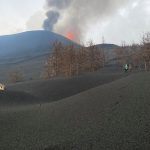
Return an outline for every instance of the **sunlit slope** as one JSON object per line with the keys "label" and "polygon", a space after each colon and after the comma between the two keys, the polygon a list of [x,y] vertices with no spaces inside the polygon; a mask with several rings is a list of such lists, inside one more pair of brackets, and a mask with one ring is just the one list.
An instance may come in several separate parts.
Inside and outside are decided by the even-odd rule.
{"label": "sunlit slope", "polygon": [[115,81],[111,83],[100,86],[63,100],[47,104],[12,108],[8,109],[1,109],[0,114],[0,149],[14,150],[36,150],[38,149],[43,150],[46,148],[49,150],[73,149],[86,150],[117,150],[115,149],[124,150],[133,150],[150,149],[150,109],[150,73],[140,73]]}

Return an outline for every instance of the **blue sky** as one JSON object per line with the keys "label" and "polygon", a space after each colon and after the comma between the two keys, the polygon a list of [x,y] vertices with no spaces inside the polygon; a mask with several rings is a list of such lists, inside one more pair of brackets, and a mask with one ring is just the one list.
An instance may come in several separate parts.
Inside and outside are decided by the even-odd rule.
{"label": "blue sky", "polygon": [[[56,25],[54,31],[63,35],[65,35],[64,31],[71,26],[77,29],[79,34],[80,31],[82,36],[81,38],[81,42],[85,42],[89,40],[93,40],[95,44],[96,43],[101,43],[102,39],[102,36],[104,36],[107,43],[111,43],[120,44],[122,40],[128,43],[135,42],[139,42],[142,34],[146,32],[150,31],[150,0],[91,0],[70,0],[73,2],[65,10],[61,10],[61,15],[60,19]],[[0,35],[3,35],[16,33],[31,30],[35,30],[42,29],[43,22],[46,18],[45,14],[48,8],[46,6],[46,0],[0,0]],[[94,8],[100,5],[100,9]],[[85,7],[83,14],[83,8],[81,11],[81,7]],[[85,17],[83,19],[80,15]],[[48,1],[52,1],[54,0],[50,0]],[[56,0],[55,1],[60,1]]]}

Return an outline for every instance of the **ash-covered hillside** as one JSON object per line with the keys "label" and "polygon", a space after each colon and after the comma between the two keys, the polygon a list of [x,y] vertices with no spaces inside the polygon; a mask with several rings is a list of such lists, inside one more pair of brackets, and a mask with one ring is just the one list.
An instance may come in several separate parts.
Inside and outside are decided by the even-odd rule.
{"label": "ash-covered hillside", "polygon": [[10,35],[0,36],[0,63],[4,63],[15,62],[23,59],[23,60],[34,57],[43,55],[48,53],[52,47],[53,42],[58,41],[59,41],[66,45],[73,44],[77,45],[77,44],[66,38],[60,35],[49,31],[45,31],[41,30],[42,31],[30,31],[16,34]]}
{"label": "ash-covered hillside", "polygon": [[[80,47],[80,45],[58,34],[48,31],[40,30],[42,31],[31,31],[10,35],[0,36],[0,69],[1,67],[0,76],[0,81],[3,82],[9,82],[11,73],[15,71],[18,71],[22,73],[25,81],[28,80],[32,79],[32,80],[36,79],[40,79],[44,72],[44,65],[48,58],[50,52],[51,52],[53,45],[54,42],[57,41],[61,42],[62,44],[67,45],[73,44],[78,47]],[[104,51],[106,61],[115,57],[114,49],[118,48],[118,46],[117,45],[109,44],[99,44],[97,45],[99,49],[103,49]]]}

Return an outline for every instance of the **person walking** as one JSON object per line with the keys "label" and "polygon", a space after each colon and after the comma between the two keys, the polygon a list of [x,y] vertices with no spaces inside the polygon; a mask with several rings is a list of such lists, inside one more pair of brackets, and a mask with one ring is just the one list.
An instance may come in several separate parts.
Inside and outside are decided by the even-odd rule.
{"label": "person walking", "polygon": [[124,71],[127,72],[129,68],[128,64],[125,64],[124,67]]}

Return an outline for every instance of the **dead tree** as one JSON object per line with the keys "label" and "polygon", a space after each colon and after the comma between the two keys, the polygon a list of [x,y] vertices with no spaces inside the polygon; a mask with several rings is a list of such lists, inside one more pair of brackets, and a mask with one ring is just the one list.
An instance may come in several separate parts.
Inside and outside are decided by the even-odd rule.
{"label": "dead tree", "polygon": [[49,56],[47,62],[46,60],[45,69],[45,75],[46,73],[45,77],[47,78],[54,77],[60,74],[61,74],[62,70],[61,70],[62,68],[61,67],[63,56],[62,51],[63,53],[63,48],[64,48],[61,42],[57,42],[57,41],[53,44],[53,48],[52,51]]}
{"label": "dead tree", "polygon": [[55,42],[53,45],[53,49],[47,61],[45,66],[46,78],[54,77],[62,75],[68,77],[69,77],[83,73],[87,72],[91,72],[95,71],[99,69],[103,66],[103,56],[101,52],[98,48],[98,47],[94,45],[91,43],[89,47],[82,47],[78,48],[73,45],[66,46],[59,42]]}
{"label": "dead tree", "polygon": [[102,52],[97,46],[92,43],[94,42],[90,42],[89,45],[89,47],[87,49],[87,57],[88,71],[93,72],[99,69],[103,66],[103,60],[104,62],[103,58],[104,60]]}
{"label": "dead tree", "polygon": [[131,50],[129,56],[130,54],[130,61],[132,65],[133,69],[141,69],[142,63],[142,55],[140,45],[136,44],[132,44],[131,49],[130,47]]}
{"label": "dead tree", "polygon": [[116,48],[115,50],[117,62],[118,66],[122,67],[124,63],[125,65],[126,62],[124,51],[126,49],[123,47],[118,47],[120,48]]}
{"label": "dead tree", "polygon": [[146,33],[143,37],[142,46],[142,53],[143,55],[142,54],[144,61],[145,71],[146,71],[150,70],[150,33]]}

